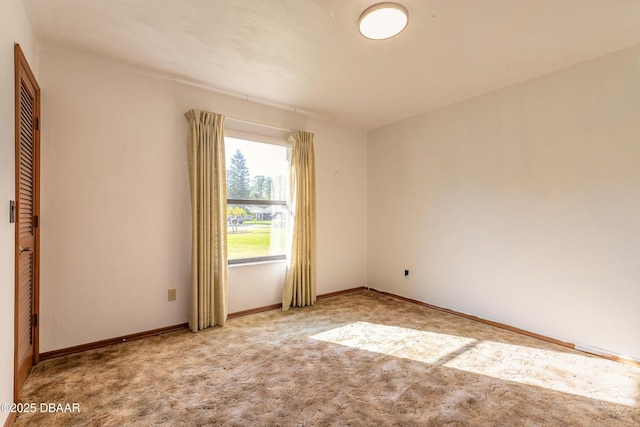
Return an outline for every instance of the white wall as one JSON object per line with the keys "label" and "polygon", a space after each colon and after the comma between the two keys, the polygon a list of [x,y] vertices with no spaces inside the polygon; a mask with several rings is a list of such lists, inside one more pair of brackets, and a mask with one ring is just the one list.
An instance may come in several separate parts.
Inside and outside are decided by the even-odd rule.
{"label": "white wall", "polygon": [[[127,72],[44,51],[41,55],[43,125],[42,129],[41,314],[41,351],[44,352],[132,333],[183,323],[188,321],[188,286],[190,266],[190,207],[186,152],[187,122],[183,114],[192,107],[217,112],[235,118],[270,125],[315,132],[318,182],[318,294],[365,285],[366,270],[366,134],[332,125],[284,110],[225,96],[209,91]],[[283,263],[231,267],[229,278],[229,311],[234,312],[281,302],[280,290],[284,272]],[[167,302],[168,288],[177,288],[177,302]],[[356,221],[344,221],[345,213],[358,215]]]}
{"label": "white wall", "polygon": [[[637,306],[640,299],[640,138],[640,46],[596,59],[523,83],[477,97],[370,132],[368,136],[368,286],[511,325],[534,332],[640,359],[640,311]],[[403,278],[403,268],[410,267],[410,279]]]}
{"label": "white wall", "polygon": [[[0,2],[0,402],[13,402],[13,380],[14,362],[13,358],[14,342],[14,269],[15,231],[14,224],[9,224],[9,200],[15,200],[15,180],[14,99],[14,43],[19,43],[36,77],[38,76],[38,48],[20,1],[14,0]],[[0,425],[4,424],[8,414],[0,412]]]}

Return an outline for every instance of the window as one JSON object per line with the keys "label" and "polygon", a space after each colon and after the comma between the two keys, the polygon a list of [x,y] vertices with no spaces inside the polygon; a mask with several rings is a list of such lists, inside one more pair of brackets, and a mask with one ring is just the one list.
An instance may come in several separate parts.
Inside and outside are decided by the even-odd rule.
{"label": "window", "polygon": [[227,232],[229,264],[233,264],[285,258],[288,215],[287,199],[289,170],[289,148],[284,141],[280,144],[262,142],[241,138],[226,136],[225,145],[227,176]]}

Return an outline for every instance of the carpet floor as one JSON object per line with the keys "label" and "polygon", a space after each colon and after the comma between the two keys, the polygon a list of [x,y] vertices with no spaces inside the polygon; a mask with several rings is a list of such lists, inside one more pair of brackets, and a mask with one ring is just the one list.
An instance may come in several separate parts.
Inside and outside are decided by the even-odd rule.
{"label": "carpet floor", "polygon": [[125,426],[129,425],[322,426],[640,426],[640,367],[618,363],[370,291],[359,292],[321,300],[311,307],[284,312],[277,310],[231,319],[225,327],[206,330],[195,334],[188,331],[171,333],[45,361],[34,367],[19,400],[25,404],[55,403],[77,411],[39,411],[19,414],[14,426]]}

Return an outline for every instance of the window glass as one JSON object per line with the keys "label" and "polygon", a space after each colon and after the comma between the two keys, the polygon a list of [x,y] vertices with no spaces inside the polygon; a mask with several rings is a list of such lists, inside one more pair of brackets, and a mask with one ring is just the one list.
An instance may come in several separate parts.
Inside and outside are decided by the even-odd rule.
{"label": "window glass", "polygon": [[253,141],[239,138],[225,137],[225,144],[227,175],[227,224],[228,258],[230,264],[271,259],[284,259],[288,213],[286,202],[286,195],[288,191],[289,161],[289,150],[287,146]]}

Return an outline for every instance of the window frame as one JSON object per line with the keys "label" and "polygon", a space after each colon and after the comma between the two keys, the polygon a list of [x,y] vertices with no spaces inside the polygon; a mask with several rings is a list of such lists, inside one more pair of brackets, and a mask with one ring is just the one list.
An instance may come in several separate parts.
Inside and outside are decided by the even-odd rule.
{"label": "window frame", "polygon": [[[226,137],[234,138],[256,143],[263,144],[275,145],[284,147],[288,149],[288,158],[290,155],[291,144],[285,139],[230,129],[225,129],[224,133],[225,141],[225,152],[226,150]],[[285,210],[290,212],[289,201],[285,200],[246,199],[237,199],[227,198],[226,201],[227,206],[232,204],[235,205],[261,205],[284,206]],[[284,254],[262,256],[229,260],[227,262],[229,266],[256,263],[287,260],[286,250]],[[287,186],[290,178],[287,174]]]}

